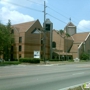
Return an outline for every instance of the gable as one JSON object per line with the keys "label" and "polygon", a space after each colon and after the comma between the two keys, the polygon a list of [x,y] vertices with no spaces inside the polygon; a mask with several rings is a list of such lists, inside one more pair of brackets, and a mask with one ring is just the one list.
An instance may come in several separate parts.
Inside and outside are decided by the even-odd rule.
{"label": "gable", "polygon": [[12,25],[12,28],[16,28],[19,32],[25,32],[33,26],[37,20],[35,21],[27,22],[14,25]]}
{"label": "gable", "polygon": [[30,33],[37,34],[43,33],[40,31],[41,30],[36,28]]}

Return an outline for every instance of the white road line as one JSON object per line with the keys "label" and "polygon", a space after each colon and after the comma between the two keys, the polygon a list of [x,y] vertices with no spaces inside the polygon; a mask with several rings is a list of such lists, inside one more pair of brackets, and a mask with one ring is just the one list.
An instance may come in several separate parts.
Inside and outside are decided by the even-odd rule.
{"label": "white road line", "polygon": [[71,75],[80,75],[86,73],[84,72],[80,72],[78,73],[74,73]]}
{"label": "white road line", "polygon": [[47,64],[45,65],[36,65],[39,66],[57,66],[59,64]]}

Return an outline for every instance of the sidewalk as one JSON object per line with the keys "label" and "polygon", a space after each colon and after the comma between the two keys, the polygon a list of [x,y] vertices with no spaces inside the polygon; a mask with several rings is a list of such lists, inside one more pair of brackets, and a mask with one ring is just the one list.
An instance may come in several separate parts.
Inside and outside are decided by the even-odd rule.
{"label": "sidewalk", "polygon": [[41,61],[40,64],[40,65],[47,64],[54,64],[58,65],[56,64],[60,65],[73,64],[90,64],[90,61],[85,61],[75,62],[71,61],[73,62],[67,61],[49,61],[45,63],[43,62],[45,61]]}

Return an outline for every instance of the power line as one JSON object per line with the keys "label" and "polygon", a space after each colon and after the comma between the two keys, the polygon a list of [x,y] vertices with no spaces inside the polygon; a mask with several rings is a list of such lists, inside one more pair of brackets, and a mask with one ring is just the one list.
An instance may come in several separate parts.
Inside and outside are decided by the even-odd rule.
{"label": "power line", "polygon": [[18,4],[11,2],[2,0],[4,1],[2,2],[5,2],[11,4],[18,6],[25,8],[32,10],[39,12],[43,12],[42,11],[32,8],[25,6]]}
{"label": "power line", "polygon": [[[69,19],[69,18],[55,10],[56,9],[52,9],[52,8],[48,6],[48,8],[62,16],[67,19]],[[88,30],[90,30],[90,29],[84,26],[80,25],[81,26],[84,28],[86,28]],[[71,21],[75,22],[77,25],[78,23],[73,20]],[[55,16],[54,18],[56,18]],[[80,30],[79,28],[78,30]],[[83,29],[82,31],[84,31]],[[61,21],[61,20],[60,19],[60,21]]]}
{"label": "power line", "polygon": [[43,4],[38,3],[31,0],[27,0],[27,1],[37,4],[44,6]]}
{"label": "power line", "polygon": [[54,18],[63,23],[67,24],[67,23],[55,17],[48,13],[46,14]]}
{"label": "power line", "polygon": [[70,19],[69,18],[60,13],[48,6],[48,8],[62,16],[66,18],[66,19]]}

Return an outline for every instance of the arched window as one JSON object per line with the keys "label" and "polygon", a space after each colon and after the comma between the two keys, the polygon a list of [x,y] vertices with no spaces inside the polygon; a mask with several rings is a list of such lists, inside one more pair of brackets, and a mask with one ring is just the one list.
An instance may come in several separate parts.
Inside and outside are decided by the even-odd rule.
{"label": "arched window", "polygon": [[56,42],[52,42],[52,48],[56,48]]}

